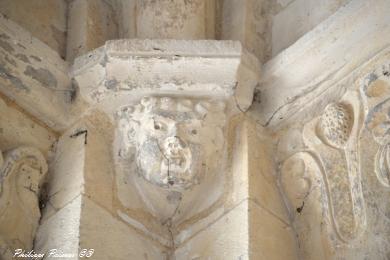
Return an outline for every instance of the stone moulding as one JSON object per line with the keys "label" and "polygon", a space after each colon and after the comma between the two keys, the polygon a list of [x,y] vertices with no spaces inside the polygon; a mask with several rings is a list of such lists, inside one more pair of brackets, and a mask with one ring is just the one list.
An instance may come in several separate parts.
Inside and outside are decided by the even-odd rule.
{"label": "stone moulding", "polygon": [[26,250],[32,249],[34,236],[39,223],[40,216],[39,201],[38,203],[41,185],[47,172],[48,167],[45,159],[39,150],[31,147],[20,147],[6,153],[3,165],[1,169],[0,188],[0,257],[9,257],[10,252],[18,248],[22,248]]}
{"label": "stone moulding", "polygon": [[69,75],[69,64],[63,60],[58,54],[45,44],[32,36],[29,32],[1,14],[0,15],[0,47],[0,79],[0,89],[1,93],[18,104],[22,108],[51,128],[57,131],[64,130],[72,124],[79,113],[75,114],[73,112],[75,104],[70,102],[73,91]]}
{"label": "stone moulding", "polygon": [[295,43],[268,62],[264,66],[261,80],[256,90],[261,93],[261,103],[255,103],[252,110],[256,115],[256,119],[260,124],[277,130],[297,120],[298,116],[304,115],[317,108],[319,103],[325,104],[342,97],[346,78],[358,75],[358,70],[370,60],[389,51],[390,33],[390,6],[387,0],[352,0],[330,17]]}
{"label": "stone moulding", "polygon": [[260,64],[254,56],[245,51],[239,42],[231,41],[221,41],[205,40],[197,41],[175,40],[137,40],[120,40],[108,41],[104,46],[76,59],[72,69],[71,75],[79,87],[81,97],[87,101],[92,106],[96,105],[111,113],[121,106],[126,105],[145,96],[156,95],[175,95],[197,97],[212,97],[222,99],[228,99],[233,97],[241,109],[245,110],[251,105],[253,97],[253,91],[259,80]]}

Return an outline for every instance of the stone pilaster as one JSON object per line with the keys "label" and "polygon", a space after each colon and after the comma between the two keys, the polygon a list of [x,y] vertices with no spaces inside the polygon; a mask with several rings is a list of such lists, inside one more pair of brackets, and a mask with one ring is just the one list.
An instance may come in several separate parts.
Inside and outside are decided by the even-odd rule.
{"label": "stone pilaster", "polygon": [[72,62],[77,57],[103,45],[108,40],[118,38],[118,28],[113,6],[108,1],[98,0],[73,0],[69,2],[68,13],[68,22],[67,41],[66,60]]}

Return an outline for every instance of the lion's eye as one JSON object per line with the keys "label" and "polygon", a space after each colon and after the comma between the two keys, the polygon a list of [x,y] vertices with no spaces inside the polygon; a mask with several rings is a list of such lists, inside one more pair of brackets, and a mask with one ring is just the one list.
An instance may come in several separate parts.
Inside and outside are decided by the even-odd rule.
{"label": "lion's eye", "polygon": [[154,120],[153,125],[154,130],[161,131],[165,131],[166,127],[165,127],[164,123],[156,121],[155,122]]}
{"label": "lion's eye", "polygon": [[198,133],[196,129],[193,129],[191,132],[192,135],[197,135],[197,133]]}

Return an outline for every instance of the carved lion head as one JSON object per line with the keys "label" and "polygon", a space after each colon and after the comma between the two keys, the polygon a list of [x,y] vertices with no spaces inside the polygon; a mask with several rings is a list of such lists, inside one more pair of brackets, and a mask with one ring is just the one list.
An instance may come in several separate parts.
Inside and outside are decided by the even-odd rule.
{"label": "carved lion head", "polygon": [[199,182],[202,176],[207,170],[213,160],[218,160],[224,145],[223,127],[225,122],[224,109],[224,103],[216,101],[209,101],[198,99],[189,99],[165,97],[150,97],[142,99],[138,105],[121,108],[120,116],[120,126],[123,142],[121,156],[133,159],[137,166],[137,173],[151,183],[168,188],[186,189]]}

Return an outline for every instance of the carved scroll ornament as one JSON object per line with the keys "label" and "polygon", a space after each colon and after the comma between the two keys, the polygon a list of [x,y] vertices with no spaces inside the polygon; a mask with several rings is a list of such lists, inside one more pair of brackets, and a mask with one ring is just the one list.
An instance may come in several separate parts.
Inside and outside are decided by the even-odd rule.
{"label": "carved scroll ornament", "polygon": [[308,152],[298,152],[285,160],[282,164],[281,169],[280,183],[285,196],[294,227],[297,233],[297,238],[304,254],[309,259],[321,259],[323,260],[330,259],[333,249],[332,238],[332,228],[331,217],[329,211],[329,203],[326,188],[321,170],[315,158]]}
{"label": "carved scroll ornament", "polygon": [[20,147],[6,153],[4,159],[0,174],[0,256],[6,259],[10,258],[10,253],[19,248],[27,250],[32,248],[33,241],[40,217],[39,198],[40,186],[47,172],[47,164],[43,156],[39,150],[29,147]]}
{"label": "carved scroll ornament", "polygon": [[364,123],[365,127],[371,135],[371,137],[366,139],[367,146],[377,146],[377,151],[375,157],[375,163],[374,167],[376,175],[380,183],[385,187],[390,188],[390,65],[387,64],[370,74],[365,80],[360,90],[365,110],[367,114]]}

